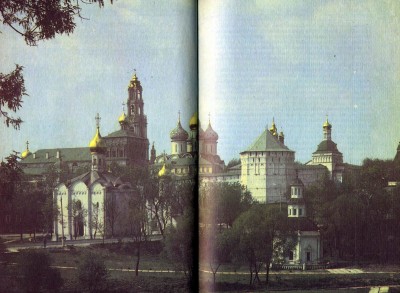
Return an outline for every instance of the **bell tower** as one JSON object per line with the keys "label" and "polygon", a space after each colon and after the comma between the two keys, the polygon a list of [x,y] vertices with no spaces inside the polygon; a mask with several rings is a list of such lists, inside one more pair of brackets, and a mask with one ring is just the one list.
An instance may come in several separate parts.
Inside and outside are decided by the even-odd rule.
{"label": "bell tower", "polygon": [[142,138],[147,138],[147,118],[144,114],[144,104],[142,96],[142,87],[140,82],[137,77],[136,70],[134,74],[128,85],[127,116],[127,121],[130,129],[134,132],[135,136]]}

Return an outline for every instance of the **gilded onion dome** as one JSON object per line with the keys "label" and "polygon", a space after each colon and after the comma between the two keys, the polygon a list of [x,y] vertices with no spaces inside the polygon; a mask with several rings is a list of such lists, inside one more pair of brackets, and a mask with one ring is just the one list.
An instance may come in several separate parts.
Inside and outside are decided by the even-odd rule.
{"label": "gilded onion dome", "polygon": [[158,175],[159,177],[163,177],[166,176],[168,171],[167,171],[165,163],[164,163],[162,168],[159,170]]}
{"label": "gilded onion dome", "polygon": [[178,140],[179,141],[183,141],[187,140],[189,136],[187,132],[185,131],[181,125],[180,119],[179,117],[177,127],[173,129],[170,133],[170,137],[172,141]]}
{"label": "gilded onion dome", "polygon": [[191,118],[189,122],[189,126],[191,130],[194,130],[198,128],[198,114],[196,111]]}
{"label": "gilded onion dome", "polygon": [[326,117],[326,120],[323,125],[323,128],[327,128],[329,129],[333,126],[329,123],[328,118],[329,117]]}
{"label": "gilded onion dome", "polygon": [[210,121],[209,124],[207,128],[202,135],[203,136],[205,140],[214,140],[214,141],[218,140],[218,134],[212,129]]}
{"label": "gilded onion dome", "polygon": [[124,112],[123,112],[120,117],[119,116],[118,122],[121,124],[126,122],[126,116]]}
{"label": "gilded onion dome", "polygon": [[135,72],[129,83],[128,88],[139,88],[141,89],[140,81],[138,79],[136,75],[136,70]]}
{"label": "gilded onion dome", "polygon": [[104,142],[101,136],[100,131],[98,126],[97,129],[97,130],[95,135],[91,141],[90,140],[89,146],[91,153],[102,152],[106,151],[105,150],[105,147]]}
{"label": "gilded onion dome", "polygon": [[273,117],[272,125],[270,129],[269,130],[274,136],[277,135],[277,128],[274,121],[274,119]]}
{"label": "gilded onion dome", "polygon": [[29,151],[29,143],[27,140],[26,145],[26,150],[22,152],[21,157],[23,159],[25,158],[30,154],[32,153]]}

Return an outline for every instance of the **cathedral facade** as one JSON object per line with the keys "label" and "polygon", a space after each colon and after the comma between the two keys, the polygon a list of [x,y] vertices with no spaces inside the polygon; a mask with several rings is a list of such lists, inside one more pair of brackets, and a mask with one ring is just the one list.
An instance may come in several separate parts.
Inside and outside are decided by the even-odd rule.
{"label": "cathedral facade", "polygon": [[96,134],[89,145],[91,160],[91,170],[68,181],[59,183],[54,189],[53,194],[53,201],[59,212],[55,218],[53,240],[57,241],[61,239],[90,239],[113,236],[120,236],[129,235],[129,231],[125,231],[129,226],[126,217],[130,214],[128,210],[135,195],[130,183],[124,182],[113,174],[107,171],[106,156],[107,148],[101,135],[98,121]]}

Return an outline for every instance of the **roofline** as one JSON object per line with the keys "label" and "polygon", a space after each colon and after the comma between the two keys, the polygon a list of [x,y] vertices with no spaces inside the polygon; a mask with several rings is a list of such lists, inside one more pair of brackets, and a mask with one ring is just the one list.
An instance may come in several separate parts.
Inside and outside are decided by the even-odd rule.
{"label": "roofline", "polygon": [[248,150],[238,153],[241,154],[252,152],[289,152],[294,153],[296,152],[289,149],[285,150],[286,149],[281,150],[271,149],[267,149],[265,150],[259,151],[261,150],[255,151]]}

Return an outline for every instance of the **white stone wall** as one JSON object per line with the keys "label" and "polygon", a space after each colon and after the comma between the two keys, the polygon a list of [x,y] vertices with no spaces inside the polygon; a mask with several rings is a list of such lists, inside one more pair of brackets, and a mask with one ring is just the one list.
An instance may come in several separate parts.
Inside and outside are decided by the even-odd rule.
{"label": "white stone wall", "polygon": [[[286,258],[286,263],[291,264],[315,263],[322,259],[322,250],[321,246],[320,235],[318,231],[300,231],[298,235],[298,239],[296,244],[292,251],[293,253],[293,260],[290,260],[288,255]],[[311,260],[307,260],[307,254],[308,252]]]}
{"label": "white stone wall", "polygon": [[248,190],[251,192],[254,199],[260,202],[266,202],[270,203],[283,201],[285,203],[289,185],[295,177],[294,164],[294,153],[290,152],[264,151],[262,152],[246,152],[241,154],[241,162],[242,166],[241,179],[241,184],[247,186]]}

